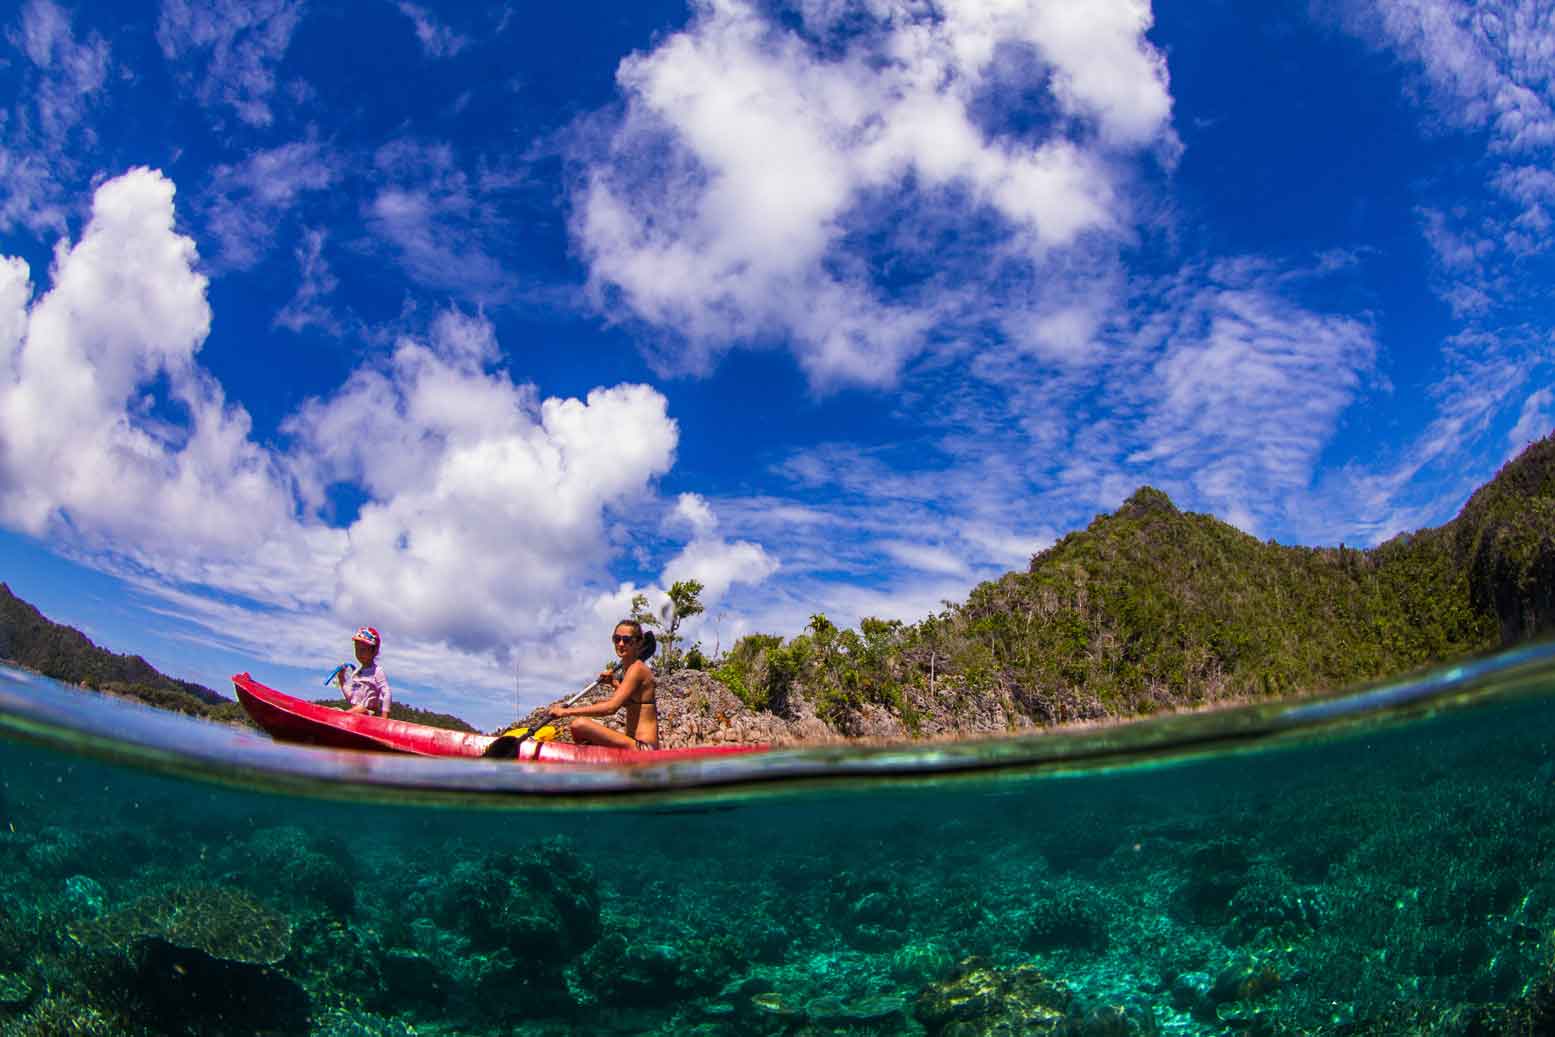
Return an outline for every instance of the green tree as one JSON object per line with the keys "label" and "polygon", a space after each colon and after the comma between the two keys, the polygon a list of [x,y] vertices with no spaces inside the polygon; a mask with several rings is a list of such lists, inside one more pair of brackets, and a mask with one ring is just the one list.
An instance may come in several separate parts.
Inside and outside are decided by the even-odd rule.
{"label": "green tree", "polygon": [[656,669],[669,674],[685,666],[685,654],[679,647],[681,639],[680,629],[684,620],[704,612],[705,608],[699,598],[705,586],[695,579],[673,582],[658,613],[651,610],[647,596],[638,592],[631,600],[629,617],[648,629],[654,630],[660,646]]}
{"label": "green tree", "polygon": [[661,667],[667,672],[672,672],[683,667],[685,660],[679,645],[681,638],[679,631],[684,620],[704,612],[705,608],[699,597],[705,586],[695,579],[674,582],[668,591],[668,623],[661,638],[664,645],[664,659]]}

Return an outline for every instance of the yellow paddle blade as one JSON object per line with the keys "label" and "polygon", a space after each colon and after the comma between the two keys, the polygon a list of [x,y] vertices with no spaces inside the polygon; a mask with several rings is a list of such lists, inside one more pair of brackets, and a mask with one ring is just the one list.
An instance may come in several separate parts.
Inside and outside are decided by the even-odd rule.
{"label": "yellow paddle blade", "polygon": [[[532,736],[533,741],[544,742],[554,740],[559,737],[560,731],[558,727],[548,724],[537,729]],[[507,737],[524,738],[529,736],[530,728],[526,726],[517,726],[502,732],[501,737]]]}

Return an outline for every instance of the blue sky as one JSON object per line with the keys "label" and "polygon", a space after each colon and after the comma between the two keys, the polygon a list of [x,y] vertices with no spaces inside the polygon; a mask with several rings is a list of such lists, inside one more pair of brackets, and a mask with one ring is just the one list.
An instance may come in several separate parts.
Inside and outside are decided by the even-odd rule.
{"label": "blue sky", "polygon": [[236,670],[300,691],[347,656],[351,628],[378,625],[398,697],[489,725],[586,682],[632,595],[700,578],[709,609],[688,628],[711,649],[752,630],[796,634],[809,616],[920,618],[1152,483],[1180,504],[1284,543],[1367,543],[1445,520],[1519,448],[1554,427],[1551,213],[1555,208],[1555,12],[1536,1],[1328,0],[1291,4],[909,0],[522,5],[276,0],[85,5],[28,0],[0,18],[0,580],[51,615],[176,674],[219,687]]}

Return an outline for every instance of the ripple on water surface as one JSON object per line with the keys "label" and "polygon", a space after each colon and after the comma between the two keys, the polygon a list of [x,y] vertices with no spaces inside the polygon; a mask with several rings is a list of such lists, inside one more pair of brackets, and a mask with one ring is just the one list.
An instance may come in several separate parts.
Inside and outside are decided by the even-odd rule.
{"label": "ripple on water surface", "polygon": [[491,762],[417,760],[300,750],[64,689],[40,678],[0,670],[0,1037],[24,1034],[947,1034],[1517,1034],[1555,1032],[1555,796],[1555,651],[1537,647],[1352,696],[1064,736],[963,747],[786,753],[639,771],[558,774]]}

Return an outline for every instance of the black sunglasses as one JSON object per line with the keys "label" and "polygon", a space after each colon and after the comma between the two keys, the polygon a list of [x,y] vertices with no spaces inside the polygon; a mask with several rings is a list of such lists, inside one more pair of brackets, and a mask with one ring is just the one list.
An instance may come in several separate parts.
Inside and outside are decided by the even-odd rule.
{"label": "black sunglasses", "polygon": [[619,635],[612,635],[612,641],[616,644],[625,644],[634,642],[640,639],[640,635],[629,635],[625,636]]}

